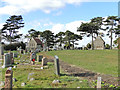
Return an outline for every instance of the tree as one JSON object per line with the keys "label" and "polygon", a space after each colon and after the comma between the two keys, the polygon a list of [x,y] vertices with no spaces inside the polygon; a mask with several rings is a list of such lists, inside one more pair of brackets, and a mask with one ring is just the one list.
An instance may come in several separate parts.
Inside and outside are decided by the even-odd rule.
{"label": "tree", "polygon": [[18,34],[19,31],[17,30],[19,29],[23,27],[24,27],[23,19],[21,15],[15,16],[17,15],[12,15],[14,16],[9,17],[9,19],[7,19],[5,25],[4,23],[2,30],[1,28],[3,38],[9,42],[11,43],[15,41],[18,41],[16,40],[22,36],[22,34]]}
{"label": "tree", "polygon": [[91,44],[89,42],[86,47],[89,49],[91,48]]}
{"label": "tree", "polygon": [[61,50],[62,47],[62,43],[64,42],[63,36],[65,36],[65,33],[64,32],[60,32],[54,36],[59,39],[56,40],[56,43],[59,42],[61,43],[59,45]]}
{"label": "tree", "polygon": [[39,34],[40,36],[42,32],[34,30],[35,29],[31,29],[27,32],[30,34],[26,36],[34,37],[38,37]]}
{"label": "tree", "polygon": [[73,34],[74,33],[68,30],[65,32],[65,35],[64,40],[66,44],[66,48],[69,49],[70,49],[70,43],[71,37]]}
{"label": "tree", "polygon": [[[110,49],[112,49],[112,38],[113,40],[112,36],[113,38],[113,33],[117,32],[116,31],[116,28],[114,27],[117,27],[117,21],[119,21],[118,17],[116,16],[108,16],[106,20],[104,22],[107,24],[103,24],[107,26],[106,30],[108,30],[108,34],[107,34],[110,38]],[[109,34],[110,34],[110,35],[109,36]]]}
{"label": "tree", "polygon": [[94,34],[98,33],[99,27],[99,26],[94,23],[89,22],[91,23],[82,23],[80,27],[78,27],[77,31],[80,32],[85,32],[80,35],[87,35],[87,37],[92,36],[92,51],[94,49],[93,40],[93,34],[96,33]]}
{"label": "tree", "polygon": [[70,40],[72,43],[72,48],[74,49],[75,42],[79,40],[82,40],[82,36],[80,35],[74,34],[74,32],[71,36],[71,40]]}
{"label": "tree", "polygon": [[54,32],[53,34],[50,30],[46,30],[42,32],[41,37],[44,37],[42,38],[46,40],[46,43],[49,51],[50,46],[51,47],[53,47],[54,43]]}
{"label": "tree", "polygon": [[105,47],[106,49],[110,49],[110,45],[108,44],[106,44]]}

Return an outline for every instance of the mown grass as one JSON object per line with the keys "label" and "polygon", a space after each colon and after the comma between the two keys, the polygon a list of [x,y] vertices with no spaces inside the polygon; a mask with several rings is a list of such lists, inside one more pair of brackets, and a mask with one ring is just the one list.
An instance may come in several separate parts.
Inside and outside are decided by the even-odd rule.
{"label": "mown grass", "polygon": [[[90,88],[89,84],[87,80],[83,80],[83,79],[71,76],[67,76],[65,73],[61,72],[61,76],[60,77],[55,75],[54,70],[54,64],[50,62],[48,62],[48,68],[42,69],[40,69],[41,66],[23,65],[17,65],[17,68],[13,68],[12,71],[13,69],[13,78],[16,78],[17,80],[17,82],[14,82],[13,80],[13,88],[20,88],[24,89],[35,88],[78,88],[76,87],[85,88]],[[5,69],[2,69],[2,81],[6,80],[5,79],[5,72],[7,68],[3,68]],[[32,81],[28,80],[28,74],[31,73],[35,73],[29,77],[32,78],[36,79]],[[58,80],[62,82],[56,85],[52,84],[53,80]],[[17,62],[22,63],[20,62],[19,61],[20,57],[19,59],[19,57],[15,59],[15,62]],[[22,83],[25,82],[26,84],[25,86],[21,86],[21,82]],[[28,55],[25,56],[24,54],[24,57],[27,57]],[[35,62],[37,63],[35,64],[41,64],[39,63]],[[15,65],[17,64],[13,64]],[[38,69],[35,69],[36,68]]]}
{"label": "mown grass", "polygon": [[92,71],[101,73],[105,74],[109,74],[113,76],[116,76],[117,78],[118,74],[118,50],[63,50],[61,51],[57,51],[43,52],[41,53],[46,53],[48,55],[53,56],[57,55],[60,59],[61,60],[62,60],[70,64],[71,64],[87,69]]}

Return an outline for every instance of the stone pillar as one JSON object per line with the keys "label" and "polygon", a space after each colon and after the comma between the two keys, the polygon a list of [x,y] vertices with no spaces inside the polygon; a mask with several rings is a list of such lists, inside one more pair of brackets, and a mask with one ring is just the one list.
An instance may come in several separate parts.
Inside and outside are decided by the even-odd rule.
{"label": "stone pillar", "polygon": [[12,80],[13,74],[12,67],[10,67],[6,70],[5,77],[5,87],[3,88],[7,88],[9,90],[9,89],[12,90]]}
{"label": "stone pillar", "polygon": [[98,77],[97,82],[97,90],[101,90],[101,77]]}
{"label": "stone pillar", "polygon": [[6,53],[4,55],[4,62],[2,67],[4,68],[12,65],[11,63],[10,54]]}
{"label": "stone pillar", "polygon": [[37,55],[37,62],[41,62],[43,57],[43,55]]}
{"label": "stone pillar", "polygon": [[55,74],[60,76],[60,69],[59,64],[59,60],[58,56],[55,56],[54,62],[55,68]]}
{"label": "stone pillar", "polygon": [[47,64],[47,59],[48,58],[44,57],[42,59],[42,66],[48,65]]}

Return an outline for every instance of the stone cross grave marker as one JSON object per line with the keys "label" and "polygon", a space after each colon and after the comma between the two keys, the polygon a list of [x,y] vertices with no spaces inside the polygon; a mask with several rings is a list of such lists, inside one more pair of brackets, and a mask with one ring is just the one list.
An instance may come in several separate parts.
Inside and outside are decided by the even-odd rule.
{"label": "stone cross grave marker", "polygon": [[6,53],[4,55],[4,62],[2,67],[4,67],[2,68],[8,67],[12,65],[11,63],[10,54]]}
{"label": "stone cross grave marker", "polygon": [[44,57],[42,59],[42,66],[48,65],[47,64],[47,59],[48,58]]}
{"label": "stone cross grave marker", "polygon": [[59,60],[58,56],[55,56],[54,62],[55,68],[55,74],[60,76],[60,69],[59,64]]}

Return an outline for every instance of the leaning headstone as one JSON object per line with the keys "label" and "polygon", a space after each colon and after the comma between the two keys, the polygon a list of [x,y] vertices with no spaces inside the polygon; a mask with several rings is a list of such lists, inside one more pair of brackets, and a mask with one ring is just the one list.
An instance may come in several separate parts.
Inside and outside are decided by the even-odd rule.
{"label": "leaning headstone", "polygon": [[12,67],[9,67],[6,72],[5,75],[5,88],[7,88],[12,89],[12,80],[13,74]]}
{"label": "leaning headstone", "polygon": [[48,58],[44,57],[42,59],[42,66],[48,65],[47,64],[47,59]]}
{"label": "leaning headstone", "polygon": [[43,57],[43,55],[37,55],[37,62],[41,62]]}
{"label": "leaning headstone", "polygon": [[54,62],[55,68],[55,73],[56,75],[60,75],[60,69],[59,64],[59,60],[58,56],[55,56]]}
{"label": "leaning headstone", "polygon": [[97,90],[101,90],[101,77],[98,77],[97,80]]}
{"label": "leaning headstone", "polygon": [[4,56],[4,62],[2,67],[4,67],[2,68],[8,67],[12,65],[11,63],[10,54],[6,53]]}

